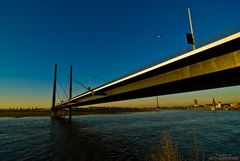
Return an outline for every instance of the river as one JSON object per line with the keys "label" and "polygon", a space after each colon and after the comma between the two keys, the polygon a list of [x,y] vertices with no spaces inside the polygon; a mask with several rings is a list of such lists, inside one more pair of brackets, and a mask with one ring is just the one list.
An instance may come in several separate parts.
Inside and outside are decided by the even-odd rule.
{"label": "river", "polygon": [[193,160],[192,152],[196,144],[205,160],[216,160],[220,157],[226,160],[240,160],[240,115],[239,111],[221,111],[187,110],[161,110],[163,111],[138,112],[119,114],[94,115],[74,116],[71,123],[47,117],[30,117],[16,118],[4,117],[0,118],[0,161],[88,161],[145,161],[148,156],[153,149],[157,149],[160,145],[163,132],[167,132],[172,139],[174,145],[181,155],[182,160]]}

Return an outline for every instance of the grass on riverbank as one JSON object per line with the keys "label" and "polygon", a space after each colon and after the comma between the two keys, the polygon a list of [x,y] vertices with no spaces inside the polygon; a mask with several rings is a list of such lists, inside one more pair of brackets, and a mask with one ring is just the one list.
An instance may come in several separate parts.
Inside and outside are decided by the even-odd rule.
{"label": "grass on riverbank", "polygon": [[[184,161],[181,156],[181,154],[177,147],[174,145],[171,137],[170,134],[165,131],[163,131],[161,135],[161,141],[159,146],[157,147],[156,147],[150,151],[146,158],[146,161]],[[204,154],[203,154],[199,145],[196,139],[194,137],[191,150],[189,154],[189,161],[204,161]]]}
{"label": "grass on riverbank", "polygon": [[147,158],[147,161],[181,161],[181,158],[179,153],[176,147],[174,147],[172,140],[170,136],[167,132],[162,132],[161,138],[162,137],[160,146],[152,150]]}

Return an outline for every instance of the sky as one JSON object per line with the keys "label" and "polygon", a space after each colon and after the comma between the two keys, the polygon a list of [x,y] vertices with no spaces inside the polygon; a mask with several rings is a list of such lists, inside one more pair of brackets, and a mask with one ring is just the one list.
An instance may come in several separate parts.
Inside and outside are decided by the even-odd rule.
{"label": "sky", "polygon": [[[95,87],[102,84],[149,65],[166,59],[170,55],[189,46],[186,42],[185,37],[185,33],[190,32],[187,8],[190,7],[191,11],[196,43],[201,42],[226,30],[240,24],[239,0],[203,0],[199,1],[195,0],[107,0],[0,0],[0,108],[7,107],[44,107],[48,108],[51,106],[54,64],[58,63],[58,101],[65,99],[63,89],[67,89],[67,75],[69,68],[69,64],[73,65],[73,78],[86,86]],[[193,99],[197,98],[201,103],[210,103],[213,96],[222,101],[240,100],[240,86],[180,94],[159,97],[160,105],[192,104]],[[107,105],[132,106],[151,106],[155,104],[155,97],[119,102]],[[79,94],[86,90],[75,81],[73,88],[74,95]],[[157,38],[160,34],[161,38]]]}

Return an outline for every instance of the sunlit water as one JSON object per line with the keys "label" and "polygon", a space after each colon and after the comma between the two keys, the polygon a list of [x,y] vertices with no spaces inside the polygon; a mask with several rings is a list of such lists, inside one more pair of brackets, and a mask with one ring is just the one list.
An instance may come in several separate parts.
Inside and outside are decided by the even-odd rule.
{"label": "sunlit water", "polygon": [[151,149],[158,146],[160,143],[162,131],[168,131],[172,138],[174,143],[178,148],[185,161],[186,161],[193,146],[193,140],[197,141],[200,148],[206,157],[206,161],[210,156],[225,155],[240,158],[240,115],[239,111],[200,111],[178,110],[162,110],[164,111],[144,112],[120,114],[74,116],[71,124],[58,120],[53,120],[49,117],[0,118],[0,161],[13,161],[17,160],[22,161],[26,160],[41,161],[53,161],[109,161],[141,161],[145,159]]}

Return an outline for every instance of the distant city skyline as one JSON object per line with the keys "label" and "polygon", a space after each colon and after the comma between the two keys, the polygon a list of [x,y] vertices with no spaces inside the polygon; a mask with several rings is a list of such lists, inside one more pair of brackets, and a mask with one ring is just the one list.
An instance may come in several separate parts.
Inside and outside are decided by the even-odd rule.
{"label": "distant city skyline", "polygon": [[[99,1],[95,0],[87,1],[71,1],[63,0],[59,1],[51,0],[32,1],[24,0],[20,1],[10,0],[2,0],[0,3],[0,18],[1,22],[0,29],[0,107],[43,107],[50,108],[52,99],[53,67],[55,63],[58,63],[59,69],[58,79],[66,89],[67,85],[67,79],[65,75],[68,71],[69,65],[72,64],[74,68],[73,73],[76,80],[80,81],[86,86],[92,88],[132,72],[150,64],[163,60],[173,53],[191,46],[186,43],[185,34],[190,32],[188,14],[187,8],[190,7],[193,20],[193,26],[197,43],[224,31],[229,28],[240,25],[239,1],[235,0],[225,1],[219,1],[215,0],[191,1],[184,0],[180,2],[176,0],[164,1],[156,1],[152,0],[148,1],[114,1],[107,0]],[[235,99],[240,102],[240,86],[235,86],[226,88],[176,94],[165,96],[159,96],[159,106],[187,105],[192,103],[194,99],[198,99],[199,104],[211,102],[212,97],[223,102],[230,102]],[[107,106],[139,106],[143,107],[156,105],[155,97],[103,104]],[[80,94],[84,89],[75,82],[74,87],[74,94]],[[64,96],[63,92],[60,92],[60,97]],[[60,84],[58,84],[60,90]]]}

